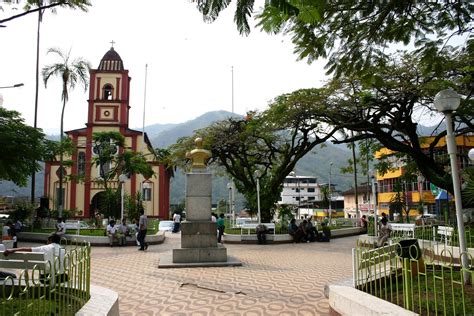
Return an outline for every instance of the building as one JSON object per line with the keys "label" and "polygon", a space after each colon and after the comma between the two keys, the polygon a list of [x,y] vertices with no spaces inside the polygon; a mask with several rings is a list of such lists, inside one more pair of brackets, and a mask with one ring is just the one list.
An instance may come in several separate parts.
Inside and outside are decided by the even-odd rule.
{"label": "building", "polygon": [[[317,184],[317,177],[307,176],[298,176],[294,174],[289,174],[285,179],[281,196],[278,202],[279,205],[291,205],[297,208],[297,217],[302,216],[308,216],[323,217],[328,215],[327,208],[323,208],[324,202],[322,188],[328,186],[328,184]],[[343,196],[341,196],[339,191],[335,190],[335,184],[331,184],[331,203],[333,214],[332,216],[342,216],[342,210],[344,206]]]}
{"label": "building", "polygon": [[[430,183],[429,180],[422,177],[416,177],[411,181],[403,181],[399,179],[406,173],[406,168],[402,161],[393,161],[394,168],[383,175],[377,173],[377,204],[378,214],[384,212],[390,215],[390,205],[397,193],[397,187],[404,200],[408,208],[410,216],[415,216],[420,214],[421,210],[425,213],[440,215],[445,212],[440,209],[441,200],[454,199],[450,196]],[[462,135],[456,137],[458,164],[460,170],[468,166],[470,162],[467,154],[469,150],[474,147],[474,135]],[[434,152],[435,159],[449,166],[449,158],[444,137],[442,138],[435,147]],[[421,142],[422,146],[428,150],[430,144],[434,141],[434,137],[423,137]],[[383,149],[376,154],[377,157],[392,153],[386,149]]]}
{"label": "building", "polygon": [[289,205],[300,206],[309,202],[317,201],[322,200],[322,197],[320,187],[317,183],[317,177],[305,176],[290,175],[285,178],[283,185],[283,189],[278,204],[284,204]]}
{"label": "building", "polygon": [[[357,187],[357,194],[358,198],[357,201],[359,213],[360,216],[374,214],[374,206],[372,193],[372,189],[371,185],[363,184]],[[342,193],[344,200],[344,217],[349,218],[355,218],[357,214],[356,213],[356,199],[355,190],[356,189],[352,188]]]}
{"label": "building", "polygon": [[[129,102],[130,98],[130,82],[129,71],[124,68],[122,59],[113,47],[103,56],[98,68],[90,71],[90,85],[86,127],[81,129],[67,131],[66,133],[76,149],[70,159],[73,164],[64,167],[64,174],[77,177],[81,176],[85,181],[71,181],[67,176],[63,183],[64,209],[69,210],[77,209],[78,216],[90,217],[93,211],[104,197],[104,188],[95,180],[100,177],[99,168],[92,164],[93,156],[97,153],[92,144],[92,135],[96,132],[119,132],[125,139],[125,148],[117,148],[117,153],[129,150],[143,153],[156,175],[146,180],[140,175],[133,175],[124,182],[126,194],[134,196],[141,191],[145,212],[149,217],[169,218],[169,182],[170,178],[163,165],[159,165],[152,153],[153,148],[146,134],[129,128],[129,116],[131,109]],[[44,182],[44,192],[52,209],[57,209],[56,201],[59,194],[59,161],[46,162]],[[107,184],[112,188],[118,188],[119,184],[118,180]]]}

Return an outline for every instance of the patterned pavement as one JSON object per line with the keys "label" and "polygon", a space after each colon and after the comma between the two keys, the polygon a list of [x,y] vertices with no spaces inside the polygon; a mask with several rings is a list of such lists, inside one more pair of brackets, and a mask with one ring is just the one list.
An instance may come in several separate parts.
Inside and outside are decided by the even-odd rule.
{"label": "patterned pavement", "polygon": [[[277,244],[272,245],[242,244],[227,244],[228,254],[243,262],[243,267],[157,269],[162,254],[180,246],[180,235],[167,233],[164,244],[150,246],[146,252],[139,251],[134,247],[92,247],[91,283],[114,290],[119,294],[120,314],[128,316],[135,315],[244,315],[252,316],[261,315],[330,315],[328,302],[323,293],[325,284],[352,276],[351,249],[354,245],[358,236],[334,239],[329,243]],[[32,243],[21,243],[21,247],[39,245]]]}
{"label": "patterned pavement", "polygon": [[351,276],[351,249],[355,244],[356,237],[334,239],[329,243],[281,244],[270,245],[232,244],[226,245],[229,254],[243,262],[243,267],[157,269],[161,254],[180,246],[180,235],[167,233],[165,242],[160,245],[150,246],[147,252],[140,252],[134,247],[117,248],[101,247],[93,247],[91,283],[109,288],[120,294],[120,315],[286,315],[329,315],[328,301],[323,294],[324,284]]}

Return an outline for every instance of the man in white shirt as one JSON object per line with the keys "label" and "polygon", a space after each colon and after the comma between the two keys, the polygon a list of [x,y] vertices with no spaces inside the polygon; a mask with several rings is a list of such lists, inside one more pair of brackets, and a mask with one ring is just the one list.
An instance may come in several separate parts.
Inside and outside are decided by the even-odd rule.
{"label": "man in white shirt", "polygon": [[174,213],[173,218],[174,225],[172,233],[176,233],[179,232],[180,228],[181,215],[178,213]]}
{"label": "man in white shirt", "polygon": [[66,233],[66,226],[62,218],[60,217],[58,217],[56,225],[56,230],[55,234],[61,237],[62,236]]}
{"label": "man in white shirt", "polygon": [[106,228],[108,237],[109,237],[109,241],[110,247],[113,247],[113,243],[114,239],[117,239],[118,231],[117,225],[116,227],[115,224],[115,220],[111,220]]}
{"label": "man in white shirt", "polygon": [[[64,267],[65,249],[61,249],[60,242],[61,236],[54,234],[49,236],[46,245],[35,247],[26,247],[7,249],[4,251],[4,255],[7,256],[12,253],[19,252],[37,252],[45,254],[45,259],[51,263],[50,267],[54,270],[58,267],[54,260],[58,257],[59,263],[59,271],[55,271],[56,279],[55,277],[56,282],[65,282],[68,278],[66,274],[64,274]],[[45,275],[41,278],[44,280]],[[49,270],[45,272],[50,272]]]}

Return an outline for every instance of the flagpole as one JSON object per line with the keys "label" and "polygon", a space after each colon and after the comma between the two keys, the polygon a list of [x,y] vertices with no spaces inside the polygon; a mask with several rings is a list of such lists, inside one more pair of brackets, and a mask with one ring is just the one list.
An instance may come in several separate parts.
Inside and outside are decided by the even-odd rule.
{"label": "flagpole", "polygon": [[232,93],[232,113],[234,113],[234,68],[235,67],[231,66],[231,77]]}
{"label": "flagpole", "polygon": [[[145,127],[146,107],[146,103],[147,83],[147,76],[148,64],[146,64],[145,67],[145,72],[144,93],[143,109],[142,128],[142,135],[141,152],[143,155],[145,148]],[[141,175],[140,190],[140,196],[142,200],[143,198],[143,183],[145,179],[143,175]]]}

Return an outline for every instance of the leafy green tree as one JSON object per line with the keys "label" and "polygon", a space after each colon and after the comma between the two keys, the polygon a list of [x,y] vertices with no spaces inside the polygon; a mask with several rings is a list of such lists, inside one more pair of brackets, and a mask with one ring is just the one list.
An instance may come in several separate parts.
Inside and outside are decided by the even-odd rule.
{"label": "leafy green tree", "polygon": [[222,214],[226,214],[227,212],[228,206],[228,202],[226,200],[220,199],[222,200],[219,200],[217,205],[216,212],[218,215],[222,213]]}
{"label": "leafy green tree", "polygon": [[93,164],[99,167],[99,176],[94,181],[98,182],[107,190],[111,181],[117,181],[121,174],[125,174],[129,176],[133,174],[142,174],[146,179],[151,177],[155,174],[144,156],[140,153],[124,149],[125,143],[125,139],[120,133],[111,131],[112,132],[102,132],[94,133],[92,138],[93,140],[92,144],[95,155],[93,158]]}
{"label": "leafy green tree", "polygon": [[[9,4],[24,4],[24,12],[4,19],[0,20],[0,27],[2,27],[4,23],[26,15],[31,13],[38,12],[36,47],[36,59],[35,92],[34,124],[33,127],[37,128],[38,97],[39,91],[39,84],[40,78],[39,73],[40,41],[40,31],[43,18],[44,12],[49,9],[54,13],[58,7],[65,7],[73,9],[79,9],[85,12],[91,4],[89,0],[72,0],[68,1],[62,0],[28,0],[24,1],[16,0],[6,0],[2,2]],[[31,175],[32,176],[31,183],[31,202],[34,203],[35,197],[35,183],[36,173],[34,170]],[[37,162],[34,160],[33,164]],[[0,5],[0,11],[2,8]]]}
{"label": "leafy green tree", "polygon": [[[193,141],[198,135],[204,139],[204,146],[212,152],[211,163],[223,168],[229,177],[233,178],[238,191],[245,196],[249,210],[257,210],[256,181],[255,171],[260,171],[260,196],[262,221],[269,221],[273,215],[275,203],[279,199],[284,179],[295,168],[296,162],[319,144],[322,144],[334,135],[335,130],[321,125],[311,102],[307,102],[309,90],[301,90],[300,92],[279,96],[271,103],[269,109],[261,113],[254,112],[241,119],[230,118],[216,123],[204,129],[197,131],[195,135],[180,140],[172,149],[175,157],[183,162],[185,156],[185,152],[194,147]],[[321,96],[313,94],[316,99]]]}
{"label": "leafy green tree", "polygon": [[31,127],[25,124],[23,119],[18,112],[8,110],[0,106],[0,146],[2,153],[0,156],[0,179],[14,182],[16,185],[23,186],[27,185],[28,176],[33,172],[41,169],[37,161],[42,160],[45,154],[45,144],[44,135],[42,131]]}
{"label": "leafy green tree", "polygon": [[[236,0],[234,20],[239,32],[246,35],[250,33],[249,18],[255,17],[258,27],[270,34],[284,33],[290,35],[299,59],[305,59],[311,62],[320,58],[328,58],[327,69],[329,73],[335,72],[336,76],[363,72],[371,74],[368,68],[375,60],[384,59],[391,53],[387,48],[390,43],[406,45],[413,42],[419,54],[419,58],[430,60],[432,68],[439,66],[441,61],[436,58],[437,52],[443,49],[453,37],[467,34],[471,35],[473,31],[474,5],[468,1],[441,2],[409,1],[315,1],[267,0],[260,11],[255,12],[256,0]],[[213,22],[223,10],[228,7],[232,0],[194,0],[205,21]]]}
{"label": "leafy green tree", "polygon": [[157,162],[163,165],[164,165],[165,169],[171,177],[173,177],[177,167],[173,159],[171,150],[168,148],[156,148],[154,151],[155,159],[156,157]]}
{"label": "leafy green tree", "polygon": [[[52,77],[57,77],[61,78],[62,87],[61,92],[61,99],[63,103],[61,112],[60,135],[60,143],[63,144],[63,134],[64,112],[66,104],[69,98],[69,91],[75,88],[75,86],[79,83],[83,85],[86,92],[88,85],[88,72],[91,67],[89,63],[81,58],[77,58],[71,61],[70,50],[67,54],[56,48],[49,48],[48,53],[56,54],[60,59],[60,62],[45,66],[42,70],[42,74],[45,87],[47,87],[47,84]],[[62,190],[64,173],[63,160],[63,150],[60,150],[59,194],[58,197],[58,204],[59,216],[62,216],[63,202]]]}
{"label": "leafy green tree", "polygon": [[[92,6],[89,0],[23,0],[25,1],[17,0],[5,0],[2,2],[9,4],[15,4],[24,3],[23,12],[0,20],[0,28],[5,23],[24,16],[37,12],[39,13],[38,23],[42,23],[41,22],[44,11],[50,9],[54,12],[57,7],[62,7],[74,9],[79,9],[83,11],[87,11],[88,6]],[[39,32],[39,24],[38,25],[38,34]],[[2,8],[0,5],[0,11]],[[39,36],[38,38],[37,38],[39,43]]]}
{"label": "leafy green tree", "polygon": [[368,139],[377,141],[376,146],[383,146],[398,155],[408,157],[415,162],[421,173],[435,185],[452,192],[452,179],[444,164],[437,161],[435,153],[436,146],[447,132],[438,130],[433,133],[434,139],[428,146],[419,136],[418,123],[418,115],[429,116],[439,115],[433,105],[434,96],[441,90],[450,87],[468,97],[461,101],[461,107],[452,115],[456,123],[455,134],[462,135],[474,131],[474,116],[472,76],[474,40],[466,48],[449,50],[437,57],[444,62],[442,68],[428,71],[424,61],[413,55],[407,53],[393,56],[382,64],[373,65],[376,80],[367,80],[361,75],[346,76],[332,80],[321,89],[310,89],[315,93],[325,93],[327,97],[323,102],[318,98],[313,99],[314,110],[324,115],[319,118],[334,128],[354,131],[354,137],[349,133],[340,134],[335,143],[345,143]]}

